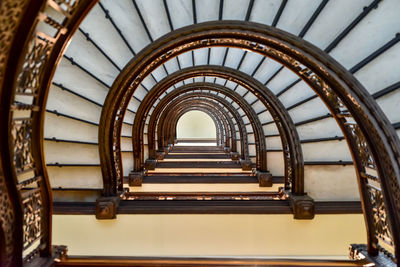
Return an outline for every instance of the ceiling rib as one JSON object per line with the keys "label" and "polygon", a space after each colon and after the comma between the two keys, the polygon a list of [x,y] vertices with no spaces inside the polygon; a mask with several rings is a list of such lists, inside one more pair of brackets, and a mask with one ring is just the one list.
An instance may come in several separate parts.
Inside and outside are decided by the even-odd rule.
{"label": "ceiling rib", "polygon": [[379,48],[360,62],[351,68],[349,71],[353,74],[362,68],[380,55],[385,52],[396,44],[400,41],[400,33],[396,33],[395,37],[381,47]]}
{"label": "ceiling rib", "polygon": [[398,82],[393,84],[377,92],[372,95],[374,99],[377,99],[398,89],[400,88],[400,81]]}
{"label": "ceiling rib", "polygon": [[[376,7],[381,0],[374,0],[369,6],[364,8],[362,13],[354,20],[330,43],[324,51],[328,53],[339,44],[341,40],[343,40],[352,29],[365,17],[366,17],[371,10]],[[299,82],[301,81],[301,79],[297,79],[297,80],[285,88],[281,91],[277,93],[277,96],[279,96],[283,94],[283,93],[287,91]],[[277,73],[276,73],[269,78],[266,83],[267,84],[275,77]],[[282,67],[276,72],[278,72],[284,67]]]}

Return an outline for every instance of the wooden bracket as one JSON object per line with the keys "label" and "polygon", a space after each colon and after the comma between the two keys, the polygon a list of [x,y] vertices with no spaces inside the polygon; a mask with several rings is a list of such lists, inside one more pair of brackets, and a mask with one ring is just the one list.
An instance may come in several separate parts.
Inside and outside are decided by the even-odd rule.
{"label": "wooden bracket", "polygon": [[294,219],[305,219],[310,220],[308,219],[313,219],[315,214],[315,206],[314,201],[312,198],[305,194],[306,195],[293,195],[291,194],[289,198],[290,202],[290,204],[294,217]]}
{"label": "wooden bracket", "polygon": [[129,187],[130,186],[141,186],[142,184],[144,173],[142,172],[130,172],[128,178]]}
{"label": "wooden bracket", "polygon": [[240,154],[237,152],[233,152],[229,153],[231,154],[231,159],[234,161],[239,161],[240,157]]}
{"label": "wooden bracket", "polygon": [[155,170],[156,164],[157,164],[157,160],[155,159],[147,159],[145,162],[145,168],[148,170]]}
{"label": "wooden bracket", "polygon": [[265,172],[257,171],[256,174],[259,182],[259,186],[262,187],[271,187],[273,186],[272,175],[270,172]]}
{"label": "wooden bracket", "polygon": [[117,209],[120,201],[120,197],[118,196],[114,196],[112,197],[101,197],[96,200],[96,206],[95,213],[96,219],[102,220],[109,219],[116,219]]}
{"label": "wooden bracket", "polygon": [[243,172],[244,171],[252,170],[252,164],[251,160],[249,160],[241,159],[240,161]]}

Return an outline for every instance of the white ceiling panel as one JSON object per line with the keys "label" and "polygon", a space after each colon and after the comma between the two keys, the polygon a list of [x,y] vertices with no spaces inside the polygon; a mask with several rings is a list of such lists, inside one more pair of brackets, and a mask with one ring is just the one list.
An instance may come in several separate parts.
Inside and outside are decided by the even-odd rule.
{"label": "white ceiling panel", "polygon": [[226,0],[224,1],[223,10],[223,19],[226,20],[244,20],[247,12],[247,8],[249,3],[249,0]]}
{"label": "white ceiling panel", "polygon": [[394,46],[378,57],[361,69],[355,73],[355,77],[365,86],[368,91],[372,94],[389,86],[399,81],[400,81],[400,42]]}
{"label": "white ceiling panel", "polygon": [[315,95],[315,93],[304,81],[300,81],[286,92],[279,96],[280,101],[282,102],[285,107],[288,107],[301,101],[313,95]]}
{"label": "white ceiling panel", "polygon": [[295,74],[290,70],[286,68],[284,68],[267,84],[267,86],[270,90],[276,94],[277,93],[278,93],[284,89],[293,82],[298,79],[298,76]]}
{"label": "white ceiling panel", "polygon": [[281,66],[282,65],[275,61],[270,59],[266,59],[261,65],[257,71],[254,75],[255,78],[261,82],[264,83],[281,67]]}
{"label": "white ceiling panel", "polygon": [[322,49],[325,49],[354,19],[363,11],[363,7],[369,5],[372,0],[335,0],[328,2],[304,37],[304,39],[312,43]]}
{"label": "white ceiling panel", "polygon": [[251,52],[247,52],[245,57],[240,68],[240,72],[241,71],[248,74],[249,75],[251,75],[261,60],[262,60],[263,56],[259,54]]}
{"label": "white ceiling panel", "polygon": [[225,63],[225,66],[235,69],[237,69],[238,66],[244,52],[242,49],[230,48],[227,55]]}
{"label": "white ceiling panel", "polygon": [[[123,35],[129,43],[133,49],[136,54],[147,45],[150,43],[150,40],[146,33],[145,29],[142,24],[138,15],[135,8],[130,0],[120,0],[116,1],[112,0],[102,0],[101,2],[104,6],[104,7],[110,11],[110,15],[115,23],[121,31]],[[122,37],[117,38],[113,32],[114,30],[107,31],[107,39],[111,39],[107,42],[114,42]],[[96,22],[99,18],[104,16],[104,11],[102,15],[102,13],[98,11],[99,14],[93,18],[93,25],[94,29],[98,29]],[[108,29],[106,28],[102,28],[103,30]]]}
{"label": "white ceiling panel", "polygon": [[67,59],[62,59],[59,64],[57,68],[54,76],[53,81],[59,84],[61,84],[67,88],[79,93],[80,94],[101,104],[103,104],[109,89],[104,86],[104,85],[97,81],[87,74],[81,70],[75,65],[72,65]]}
{"label": "white ceiling panel", "polygon": [[[208,52],[208,48],[202,48],[204,49],[199,49],[192,51],[194,52],[195,64],[196,65],[205,65],[207,64]],[[187,52],[191,54],[193,52]]]}
{"label": "white ceiling panel", "polygon": [[378,99],[377,100],[377,101],[379,105],[386,115],[390,121],[390,122],[395,123],[400,122],[400,88],[391,93],[384,96]]}
{"label": "white ceiling panel", "polygon": [[379,8],[372,10],[339,44],[330,54],[343,65],[347,68],[351,68],[352,67],[375,51],[389,41],[394,38],[396,33],[399,31],[400,19],[400,1],[394,0],[387,0],[379,3]]}
{"label": "white ceiling panel", "polygon": [[136,0],[136,2],[153,40],[155,40],[171,31],[168,20],[166,12],[163,4],[161,0]]}
{"label": "white ceiling panel", "polygon": [[202,22],[218,20],[219,8],[219,1],[213,0],[197,0],[196,2],[195,0],[197,15],[197,19],[198,23]]}
{"label": "white ceiling panel", "polygon": [[223,60],[225,53],[225,52],[227,48],[221,47],[214,47],[211,49],[210,60],[210,64],[213,65],[222,65]]}
{"label": "white ceiling panel", "polygon": [[279,21],[277,27],[293,34],[298,35],[311,17],[319,5],[321,1],[319,0],[303,0],[301,1],[288,1],[286,5]]}
{"label": "white ceiling panel", "polygon": [[[80,26],[85,32],[89,32],[89,35],[102,50],[121,68],[125,66],[133,56],[130,50],[109,20],[105,18],[105,13],[97,4],[84,19]],[[125,0],[115,2],[110,7],[108,1],[102,1],[102,2],[110,12],[111,16],[121,13],[127,3]],[[144,40],[141,40],[144,44],[148,42],[148,38]],[[75,35],[80,34],[77,31]],[[139,43],[141,39],[137,38]]]}
{"label": "white ceiling panel", "polygon": [[192,5],[192,1],[190,0],[168,0],[167,3],[172,22],[173,26],[173,29],[181,28],[182,27],[193,24],[194,23],[193,18]]}
{"label": "white ceiling panel", "polygon": [[254,3],[251,15],[249,20],[255,22],[264,24],[269,25],[271,25],[279,9],[280,5],[280,1],[274,0],[255,0]]}
{"label": "white ceiling panel", "polygon": [[325,104],[318,98],[316,98],[290,110],[289,113],[295,123],[310,119],[324,115],[330,113]]}

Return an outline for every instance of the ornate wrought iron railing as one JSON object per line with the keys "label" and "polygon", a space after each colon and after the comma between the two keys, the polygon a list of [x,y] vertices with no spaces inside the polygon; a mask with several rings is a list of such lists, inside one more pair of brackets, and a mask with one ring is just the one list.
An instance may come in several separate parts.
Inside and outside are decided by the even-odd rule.
{"label": "ornate wrought iron railing", "polygon": [[[62,51],[80,21],[96,1],[82,0],[13,1],[3,0],[0,4],[1,13],[0,96],[1,154],[0,177],[1,206],[0,217],[2,228],[0,232],[1,245],[0,254],[5,266],[20,266],[24,255],[27,263],[32,262],[38,256],[51,257],[51,192],[44,166],[42,137],[44,112],[49,83]],[[199,25],[185,33],[185,28],[153,45],[154,53],[146,57],[140,54],[135,64],[129,65],[130,77],[122,82],[131,86],[117,93],[112,89],[105,111],[113,112],[106,116],[102,124],[108,123],[103,130],[110,131],[123,113],[136,85],[157,65],[182,52],[201,47],[219,46],[240,47],[265,55],[278,61],[295,72],[314,89],[327,105],[341,128],[351,149],[357,172],[368,235],[367,257],[384,256],[399,264],[400,252],[400,167],[400,142],[390,124],[372,98],[353,77],[333,60],[311,45],[285,33],[253,24],[220,22]],[[112,155],[113,131],[105,134],[102,138],[107,141],[106,156]],[[358,257],[362,247],[354,247],[352,256]],[[168,42],[170,47],[160,47]]]}
{"label": "ornate wrought iron railing", "polygon": [[[1,123],[2,131],[1,140],[2,174],[0,182],[0,188],[4,190],[7,184],[7,193],[1,203],[4,211],[0,214],[5,228],[12,228],[7,230],[5,266],[22,266],[22,258],[25,265],[33,262],[39,257],[51,259],[65,253],[65,249],[52,249],[51,242],[51,221],[52,207],[51,190],[44,166],[43,149],[43,123],[48,87],[56,65],[64,48],[81,20],[95,1],[79,0],[63,0],[29,1],[4,1],[0,2],[2,25],[2,59],[0,67],[1,75],[1,102],[2,106]],[[9,233],[14,234],[12,242],[9,239]]]}

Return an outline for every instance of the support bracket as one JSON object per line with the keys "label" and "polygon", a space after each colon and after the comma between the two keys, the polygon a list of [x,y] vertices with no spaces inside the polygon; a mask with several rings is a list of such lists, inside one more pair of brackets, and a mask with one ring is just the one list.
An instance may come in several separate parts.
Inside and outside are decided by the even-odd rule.
{"label": "support bracket", "polygon": [[101,197],[96,200],[96,204],[95,213],[96,219],[100,220],[111,219],[116,219],[117,209],[120,201],[120,197],[118,196],[114,196],[112,197]]}
{"label": "support bracket", "polygon": [[156,164],[157,164],[157,160],[155,159],[147,159],[145,162],[145,168],[148,170],[155,170]]}
{"label": "support bracket", "polygon": [[257,171],[256,174],[259,182],[259,186],[262,187],[272,187],[273,185],[272,175],[271,173],[267,171],[268,172]]}
{"label": "support bracket", "polygon": [[290,202],[290,206],[292,210],[294,217],[294,219],[298,219],[305,220],[313,219],[315,214],[315,209],[314,200],[309,196],[305,194],[306,195],[293,195],[291,194],[289,198]]}
{"label": "support bracket", "polygon": [[128,180],[129,186],[140,186],[142,185],[144,173],[142,172],[130,172],[128,176]]}
{"label": "support bracket", "polygon": [[252,161],[247,159],[242,159],[240,160],[241,166],[243,171],[247,171],[252,170]]}

